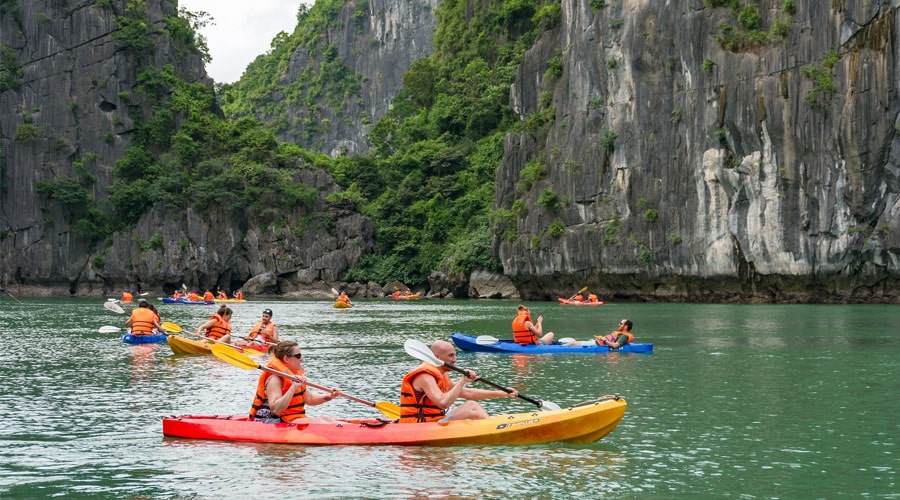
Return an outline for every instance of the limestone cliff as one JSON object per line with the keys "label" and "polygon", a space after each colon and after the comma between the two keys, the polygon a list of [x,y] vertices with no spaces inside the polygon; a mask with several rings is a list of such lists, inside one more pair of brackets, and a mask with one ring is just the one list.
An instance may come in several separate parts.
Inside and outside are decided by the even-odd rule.
{"label": "limestone cliff", "polygon": [[[497,173],[496,207],[515,210],[515,231],[497,235],[497,248],[506,272],[527,298],[548,298],[548,291],[576,289],[585,284],[609,298],[637,297],[678,300],[756,300],[895,301],[900,299],[900,161],[898,81],[898,0],[782,1],[740,2],[757,8],[758,24],[726,7],[710,7],[727,2],[627,0],[600,2],[562,0],[560,22],[537,42],[521,66],[510,103],[524,120],[546,112],[545,128],[507,137],[505,158]],[[529,186],[523,173],[541,167],[544,174]]]}
{"label": "limestone cliff", "polygon": [[293,180],[316,189],[319,198],[311,207],[299,208],[285,215],[292,230],[270,228],[242,212],[184,210],[158,206],[142,215],[133,231],[115,233],[104,241],[96,242],[79,234],[69,222],[64,209],[48,205],[37,188],[39,182],[67,175],[87,180],[93,200],[103,200],[112,181],[113,164],[123,156],[134,139],[136,118],[156,104],[139,90],[139,65],[161,68],[170,65],[179,78],[212,87],[199,52],[174,40],[167,25],[174,21],[176,1],[146,0],[139,24],[130,26],[149,36],[153,43],[138,47],[136,39],[123,39],[118,21],[127,9],[144,6],[142,2],[67,0],[0,0],[0,209],[0,286],[24,293],[110,293],[123,288],[144,289],[176,288],[185,283],[195,287],[288,293],[319,280],[333,281],[371,247],[372,223],[349,207],[325,203],[325,197],[338,189],[329,176],[319,169],[307,168]]}
{"label": "limestone cliff", "polygon": [[[364,154],[369,150],[368,134],[372,125],[384,116],[390,108],[392,98],[401,90],[404,74],[415,60],[432,53],[432,38],[438,23],[433,12],[440,0],[426,0],[411,2],[407,0],[349,0],[337,12],[331,28],[322,34],[317,51],[311,53],[309,47],[301,46],[293,53],[287,72],[279,77],[283,86],[289,86],[307,77],[309,68],[315,68],[315,72],[325,71],[323,62],[329,57],[323,54],[333,47],[337,61],[353,73],[358,84],[358,91],[336,102],[321,96],[311,96],[302,102],[290,101],[283,95],[272,95],[274,104],[284,100],[286,123],[291,124],[279,133],[281,139],[334,156],[341,154]],[[264,120],[278,122],[282,117],[259,116]],[[315,126],[316,132],[310,136],[308,129]]]}

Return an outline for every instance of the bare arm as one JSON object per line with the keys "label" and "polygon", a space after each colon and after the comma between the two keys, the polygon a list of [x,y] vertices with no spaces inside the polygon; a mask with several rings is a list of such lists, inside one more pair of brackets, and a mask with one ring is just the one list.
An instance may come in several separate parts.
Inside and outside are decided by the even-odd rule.
{"label": "bare arm", "polygon": [[460,393],[467,382],[472,380],[466,377],[462,377],[454,383],[446,393],[441,391],[437,384],[436,380],[431,376],[426,374],[420,374],[414,378],[412,386],[416,389],[424,392],[430,400],[443,409],[447,409],[460,397]]}
{"label": "bare arm", "polygon": [[266,393],[269,407],[273,414],[280,416],[282,412],[287,409],[295,391],[299,389],[302,385],[302,378],[296,376],[286,392],[284,390],[281,377],[273,376],[266,381]]}

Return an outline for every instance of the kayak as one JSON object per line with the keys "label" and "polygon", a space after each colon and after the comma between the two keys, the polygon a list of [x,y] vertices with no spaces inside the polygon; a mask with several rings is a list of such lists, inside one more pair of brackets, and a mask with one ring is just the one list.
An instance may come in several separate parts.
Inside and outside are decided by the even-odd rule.
{"label": "kayak", "polygon": [[247,415],[173,416],[162,419],[163,436],[193,439],[311,445],[412,445],[423,446],[484,445],[527,445],[559,441],[575,443],[588,443],[597,441],[615,429],[625,413],[626,403],[624,399],[610,399],[599,398],[572,407],[549,411],[534,411],[493,416],[485,419],[419,423],[403,423],[382,419],[304,418],[291,423],[270,424],[248,420]]}
{"label": "kayak", "polygon": [[163,297],[162,299],[163,303],[170,304],[175,304],[198,305],[213,305],[216,303],[213,301],[202,301],[204,300],[197,301],[193,301],[185,299],[176,299],[169,297]]}
{"label": "kayak", "polygon": [[159,343],[166,342],[167,338],[166,334],[142,335],[134,335],[127,333],[122,336],[122,341],[126,343],[133,344]]}
{"label": "kayak", "polygon": [[[183,355],[212,355],[211,346],[215,344],[207,341],[190,339],[182,336],[172,335],[169,339],[169,346],[174,354]],[[251,346],[240,346],[244,353],[250,355],[263,354],[267,352],[269,346],[262,344],[258,344]]]}
{"label": "kayak", "polygon": [[344,301],[339,300],[335,301],[334,306],[336,308],[343,309],[350,308],[353,306],[349,303]]}
{"label": "kayak", "polygon": [[240,303],[247,302],[247,300],[245,299],[214,299],[215,304],[216,303]]}
{"label": "kayak", "polygon": [[421,294],[417,292],[417,293],[409,295],[405,295],[401,294],[396,296],[392,295],[393,300],[416,300],[421,298]]}
{"label": "kayak", "polygon": [[558,298],[559,303],[563,305],[586,306],[595,306],[606,305],[605,301],[579,301],[574,299],[562,298]]}
{"label": "kayak", "polygon": [[476,342],[477,336],[456,332],[451,332],[451,340],[462,350],[479,352],[502,353],[547,354],[601,354],[613,352],[640,353],[652,353],[653,344],[647,343],[635,343],[627,344],[621,348],[615,349],[593,343],[586,345],[565,346],[561,344],[539,345],[522,345],[510,340],[499,340],[495,343],[485,344],[480,344]]}

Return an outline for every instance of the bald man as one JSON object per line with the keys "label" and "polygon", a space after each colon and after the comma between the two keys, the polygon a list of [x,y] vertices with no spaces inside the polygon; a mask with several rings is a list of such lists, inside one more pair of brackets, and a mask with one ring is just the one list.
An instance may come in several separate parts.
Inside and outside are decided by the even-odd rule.
{"label": "bald man", "polygon": [[[487,399],[503,397],[515,397],[519,394],[512,388],[509,393],[499,390],[468,389],[467,384],[478,379],[478,375],[466,369],[466,374],[453,383],[448,374],[450,370],[446,365],[437,367],[428,363],[423,363],[404,376],[401,386],[400,404],[401,408],[400,423],[407,423],[488,418],[489,415],[477,401]],[[456,360],[456,351],[453,345],[446,341],[438,340],[430,347],[436,358],[446,363],[454,364]],[[468,400],[451,411],[447,410],[459,397]]]}

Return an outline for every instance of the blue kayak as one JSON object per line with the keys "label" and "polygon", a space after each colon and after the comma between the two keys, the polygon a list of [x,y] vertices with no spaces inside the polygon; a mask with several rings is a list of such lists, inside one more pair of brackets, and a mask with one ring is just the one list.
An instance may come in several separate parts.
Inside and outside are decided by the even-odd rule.
{"label": "blue kayak", "polygon": [[168,297],[163,297],[162,299],[163,303],[170,304],[175,304],[198,305],[215,305],[215,301],[194,301],[183,299],[175,299]]}
{"label": "blue kayak", "polygon": [[511,340],[496,340],[489,336],[482,336],[482,343],[477,342],[478,337],[463,333],[451,332],[451,340],[461,349],[467,351],[498,353],[551,354],[603,354],[613,352],[638,353],[652,353],[653,344],[639,343],[627,344],[621,348],[615,349],[595,344],[567,346],[561,344],[541,345],[521,345]]}
{"label": "blue kayak", "polygon": [[145,335],[134,335],[127,333],[122,336],[122,341],[126,343],[133,344],[160,343],[167,341],[167,337],[165,334]]}

